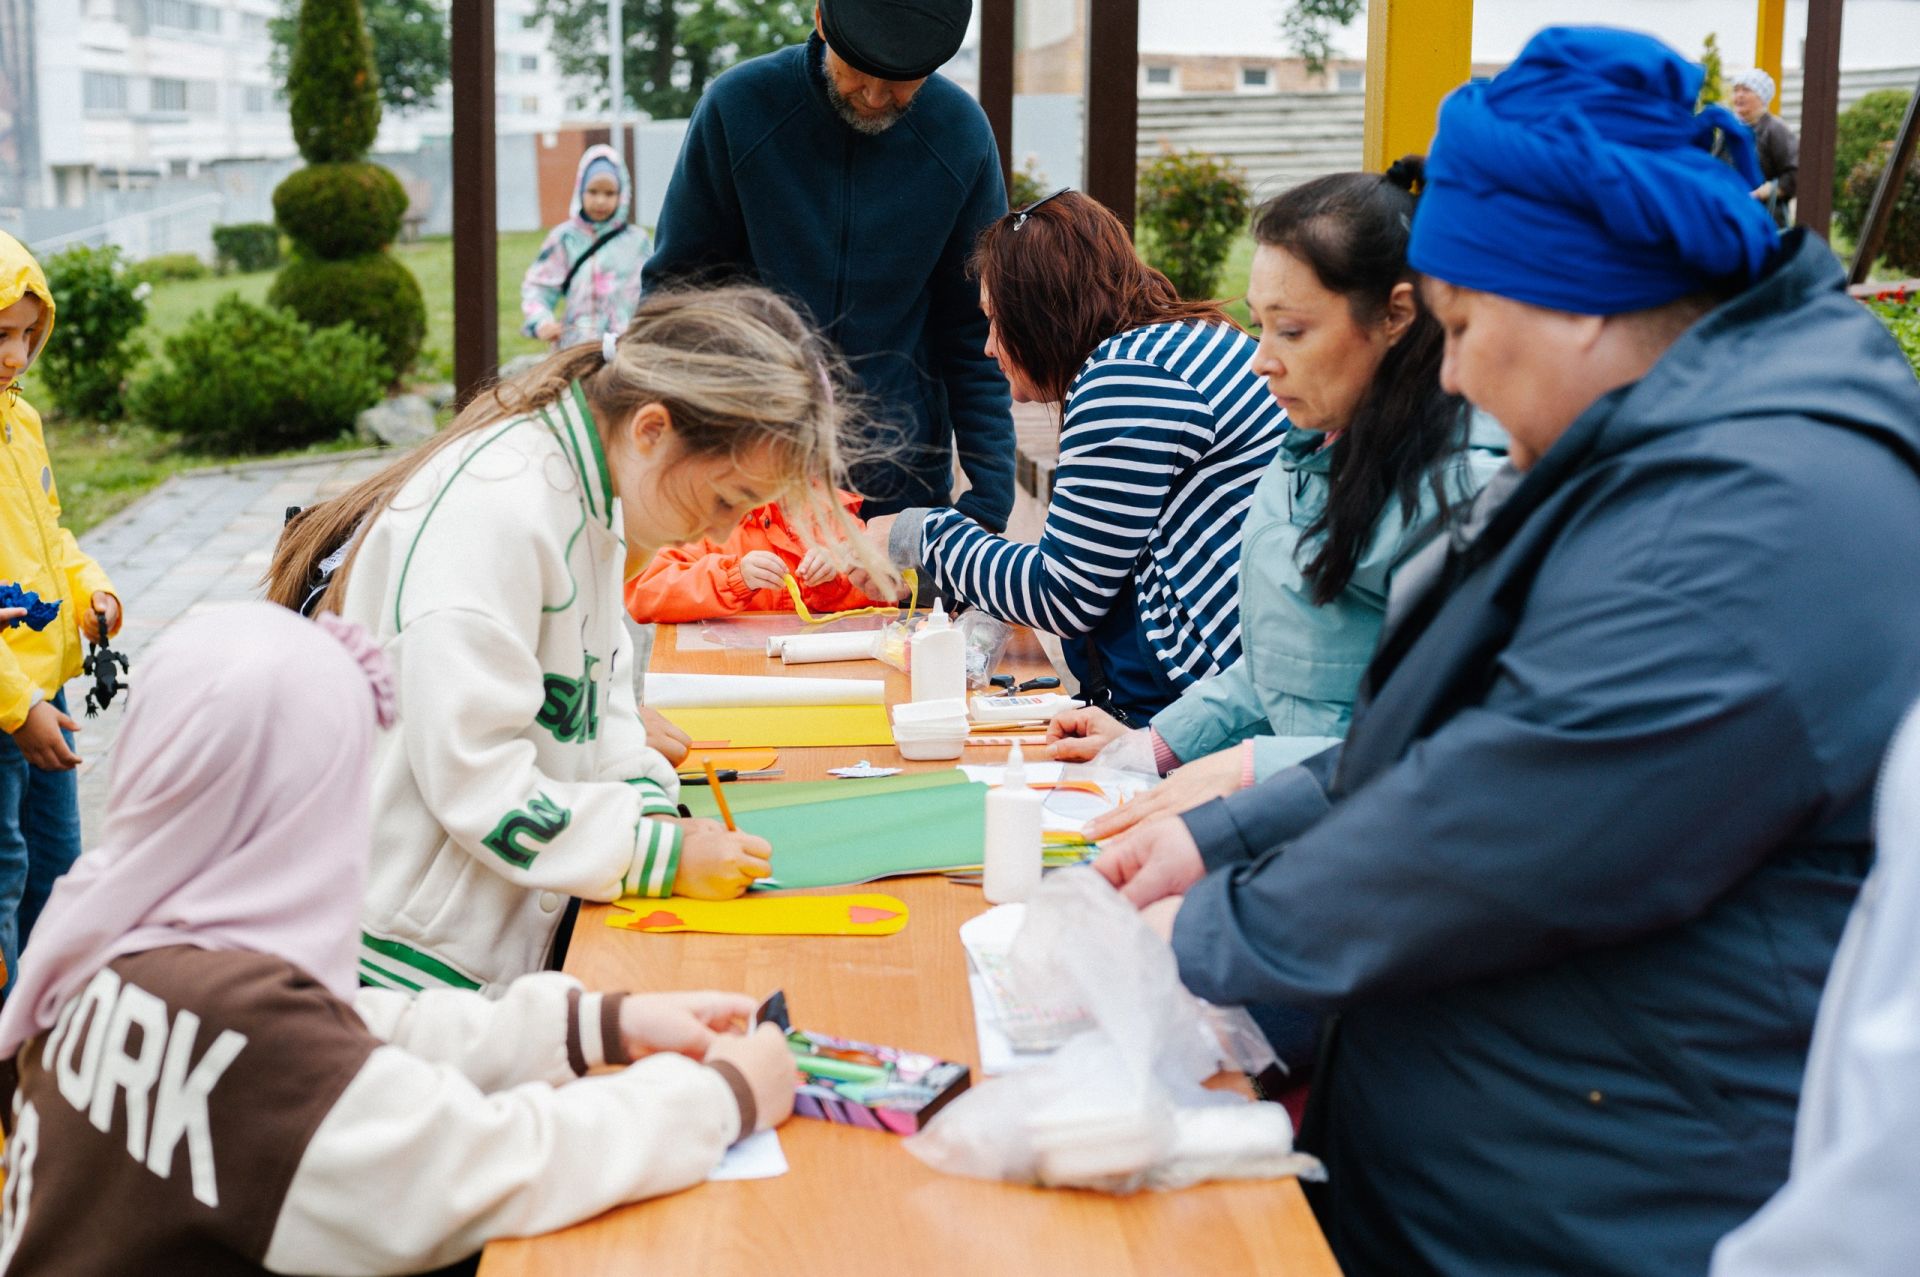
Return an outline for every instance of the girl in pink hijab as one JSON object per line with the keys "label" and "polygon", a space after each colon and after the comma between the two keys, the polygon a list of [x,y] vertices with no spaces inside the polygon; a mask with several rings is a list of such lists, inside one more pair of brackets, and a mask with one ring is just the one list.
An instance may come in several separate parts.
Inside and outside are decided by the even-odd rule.
{"label": "girl in pink hijab", "polygon": [[0,1017],[1,1097],[9,1117],[0,1229],[0,1272],[82,1277],[135,1271],[405,1273],[445,1266],[495,1237],[543,1232],[704,1178],[735,1139],[780,1122],[790,1109],[794,1073],[777,1029],[743,1037],[726,1032],[752,1008],[747,998],[726,994],[594,994],[557,972],[523,976],[498,1001],[451,989],[406,995],[355,987],[355,950],[371,828],[368,766],[376,729],[391,718],[392,691],[382,657],[362,630],[329,616],[315,623],[265,603],[185,619],[150,649],[116,746],[105,837],[53,891]]}

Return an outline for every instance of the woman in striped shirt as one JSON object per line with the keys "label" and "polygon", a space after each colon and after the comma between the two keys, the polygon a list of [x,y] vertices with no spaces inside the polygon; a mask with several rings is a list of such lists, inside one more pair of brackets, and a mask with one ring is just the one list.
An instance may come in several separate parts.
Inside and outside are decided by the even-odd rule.
{"label": "woman in striped shirt", "polygon": [[1275,457],[1288,420],[1250,367],[1256,343],[1211,302],[1182,302],[1165,276],[1141,262],[1122,223],[1095,200],[1067,190],[1006,216],[983,232],[973,262],[990,328],[988,344],[1020,401],[1062,403],[1059,461],[1043,534],[1037,545],[1008,541],[951,509],[911,509],[867,525],[899,565],[917,567],[942,597],[1062,637],[1069,667],[1090,699],[1123,720],[1143,723],[1190,685],[1233,664],[1241,655],[1237,592],[1241,525],[1260,477]]}

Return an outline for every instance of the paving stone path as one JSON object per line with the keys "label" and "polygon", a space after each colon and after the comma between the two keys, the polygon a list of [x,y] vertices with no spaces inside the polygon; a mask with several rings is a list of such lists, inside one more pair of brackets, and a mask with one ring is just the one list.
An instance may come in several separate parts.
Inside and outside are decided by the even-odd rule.
{"label": "paving stone path", "polygon": [[[132,661],[130,680],[137,693],[142,653],[156,637],[181,618],[221,604],[261,598],[260,583],[288,506],[305,505],[343,491],[394,459],[391,452],[373,450],[280,462],[253,464],[181,474],[80,538],[82,546],[102,564],[119,590],[126,619],[117,647]],[[84,728],[75,745],[84,760],[79,783],[84,842],[90,847],[102,833],[107,776],[112,744],[124,711],[121,700],[95,719],[84,718],[85,679],[68,685],[68,704]]]}

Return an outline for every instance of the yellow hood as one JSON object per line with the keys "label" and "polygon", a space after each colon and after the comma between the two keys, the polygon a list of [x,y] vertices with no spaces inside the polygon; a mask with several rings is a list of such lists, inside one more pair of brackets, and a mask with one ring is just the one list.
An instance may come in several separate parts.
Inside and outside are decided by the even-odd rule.
{"label": "yellow hood", "polygon": [[52,293],[40,265],[26,247],[6,232],[0,230],[0,309],[5,309],[30,294],[39,298],[45,307],[45,322],[39,343],[32,352],[36,360],[54,328],[55,304]]}

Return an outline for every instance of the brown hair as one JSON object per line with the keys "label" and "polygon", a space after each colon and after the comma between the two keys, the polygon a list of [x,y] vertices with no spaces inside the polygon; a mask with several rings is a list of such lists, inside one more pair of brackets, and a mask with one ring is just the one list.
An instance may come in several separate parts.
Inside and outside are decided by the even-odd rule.
{"label": "brown hair", "polygon": [[1110,210],[1086,195],[1069,190],[991,223],[978,238],[969,269],[989,294],[1000,346],[1046,400],[1062,401],[1076,373],[1101,342],[1131,329],[1162,322],[1197,321],[1237,326],[1214,301],[1183,301],[1166,275],[1141,261],[1124,225]]}
{"label": "brown hair", "polygon": [[[835,352],[789,303],[763,287],[733,285],[715,288],[653,292],[644,298],[609,363],[596,343],[559,350],[519,377],[492,385],[475,397],[448,428],[344,494],[301,511],[284,530],[264,580],[269,600],[298,610],[312,588],[320,561],[346,544],[367,521],[392,504],[409,480],[442,450],[495,423],[553,403],[577,380],[599,419],[623,421],[648,403],[666,406],[679,444],[695,455],[740,454],[765,446],[787,485],[780,495],[791,521],[810,539],[829,542],[880,580],[891,581],[892,572],[857,533],[833,489],[843,483],[861,427],[854,399],[842,388],[847,378]],[[358,543],[327,582],[318,609],[339,611]]]}

